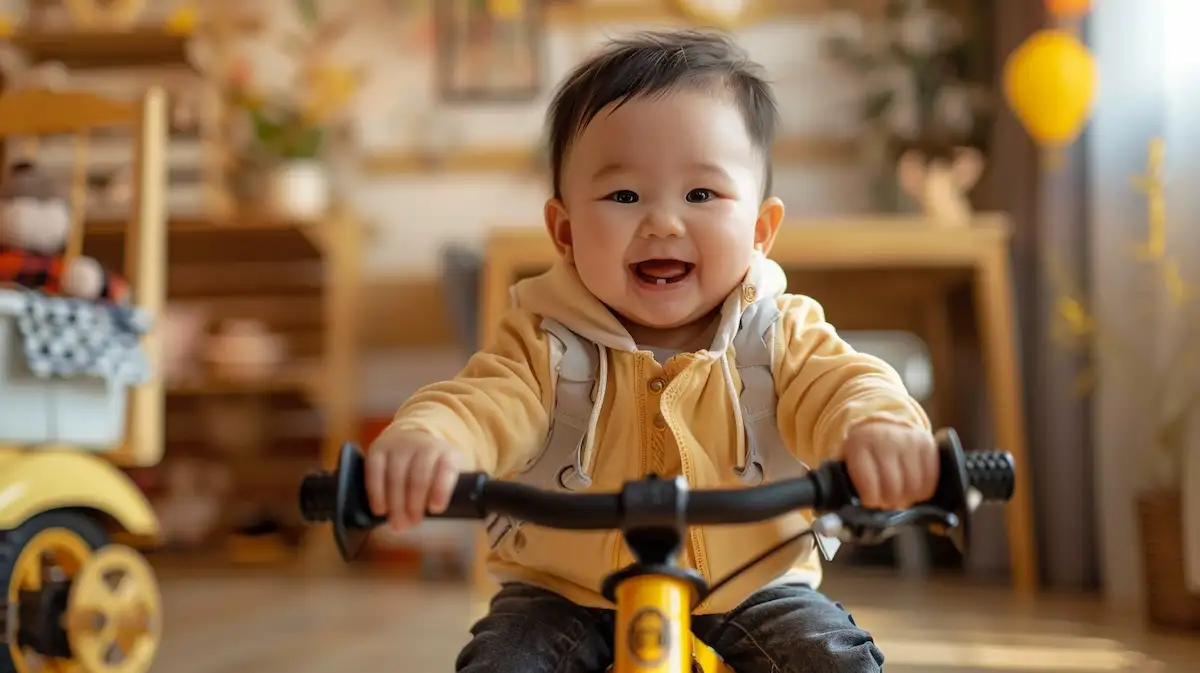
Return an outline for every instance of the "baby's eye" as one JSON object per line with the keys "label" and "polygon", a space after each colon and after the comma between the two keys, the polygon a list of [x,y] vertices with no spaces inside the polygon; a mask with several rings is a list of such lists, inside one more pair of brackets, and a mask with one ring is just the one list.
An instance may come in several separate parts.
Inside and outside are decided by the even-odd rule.
{"label": "baby's eye", "polygon": [[638,196],[636,193],[629,190],[619,190],[609,195],[607,199],[623,204],[632,204],[638,202]]}
{"label": "baby's eye", "polygon": [[699,189],[694,189],[688,192],[685,199],[690,203],[703,203],[713,199],[715,195],[712,190],[701,188]]}

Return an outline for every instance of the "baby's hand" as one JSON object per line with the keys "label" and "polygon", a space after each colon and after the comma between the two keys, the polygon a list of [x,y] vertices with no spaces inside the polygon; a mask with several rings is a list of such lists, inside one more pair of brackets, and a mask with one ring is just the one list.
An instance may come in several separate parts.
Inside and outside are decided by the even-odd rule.
{"label": "baby's hand", "polygon": [[939,463],[936,443],[930,431],[884,422],[870,422],[854,427],[846,438],[842,448],[842,454],[852,482],[864,508],[892,510],[906,508],[929,499],[934,495],[939,477]]}
{"label": "baby's hand", "polygon": [[389,525],[396,531],[400,532],[421,522],[426,512],[441,513],[447,508],[458,477],[458,451],[451,445],[426,433],[413,431],[384,432],[371,446],[366,457],[365,478],[370,508],[375,515],[387,517]]}

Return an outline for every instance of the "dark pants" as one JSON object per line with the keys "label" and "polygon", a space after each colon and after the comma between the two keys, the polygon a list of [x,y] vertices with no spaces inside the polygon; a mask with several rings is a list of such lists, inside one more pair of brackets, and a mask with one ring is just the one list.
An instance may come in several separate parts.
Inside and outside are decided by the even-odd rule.
{"label": "dark pants", "polygon": [[[882,671],[883,657],[870,635],[856,626],[850,613],[812,588],[801,585],[780,585],[760,590],[727,615],[700,615],[693,618],[693,632],[714,649],[736,673],[866,673]],[[522,584],[505,584],[492,602],[489,614],[472,627],[473,638],[457,658],[456,671],[467,673],[600,673],[613,662],[614,613],[581,607],[552,592]]]}

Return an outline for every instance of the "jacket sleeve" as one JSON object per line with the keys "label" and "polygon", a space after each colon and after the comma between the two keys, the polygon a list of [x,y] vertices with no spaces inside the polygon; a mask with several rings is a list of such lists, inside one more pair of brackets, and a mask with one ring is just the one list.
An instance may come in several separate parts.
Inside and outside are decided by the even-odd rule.
{"label": "jacket sleeve", "polygon": [[522,465],[540,449],[548,432],[553,383],[549,371],[549,346],[538,317],[526,311],[512,309],[504,316],[495,343],[473,355],[462,371],[454,379],[429,385],[419,390],[400,408],[388,430],[415,430],[429,433],[457,447],[463,454],[462,469],[483,471],[493,475],[503,475]]}
{"label": "jacket sleeve", "polygon": [[925,411],[906,391],[897,372],[882,360],[853,350],[825,320],[823,308],[814,299],[786,294],[779,299],[780,317],[776,325],[773,362],[779,429],[786,444],[797,458],[810,465],[836,456],[847,433],[856,425],[868,421],[883,421],[927,429],[931,426]]}

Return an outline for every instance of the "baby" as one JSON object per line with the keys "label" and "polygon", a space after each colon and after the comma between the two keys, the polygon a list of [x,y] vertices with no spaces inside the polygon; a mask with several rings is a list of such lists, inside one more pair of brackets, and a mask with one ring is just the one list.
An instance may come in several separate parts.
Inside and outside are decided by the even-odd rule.
{"label": "baby", "polygon": [[[784,217],[783,202],[771,196],[771,150],[777,119],[775,97],[755,63],[723,36],[690,31],[649,33],[617,40],[569,74],[548,111],[554,195],[544,207],[545,225],[562,259],[548,273],[518,283],[494,343],[475,355],[455,379],[426,387],[408,401],[368,453],[366,481],[372,509],[400,531],[445,508],[459,470],[476,470],[557,489],[610,491],[650,474],[684,477],[693,489],[728,488],[796,475],[827,458],[842,458],[865,506],[897,509],[932,496],[938,476],[937,453],[926,415],[887,365],[846,345],[811,298],[787,294],[784,272],[765,257]],[[613,606],[599,593],[603,578],[633,561],[618,532],[556,531],[499,518],[490,522],[490,569],[503,586],[457,660],[457,671],[499,673],[602,671],[613,661]],[[734,580],[699,604],[692,629],[739,673],[880,671],[884,657],[843,608],[818,592],[820,558],[833,544],[807,539]],[[679,559],[711,583],[809,524],[811,513],[801,513],[747,526],[692,527]]]}

